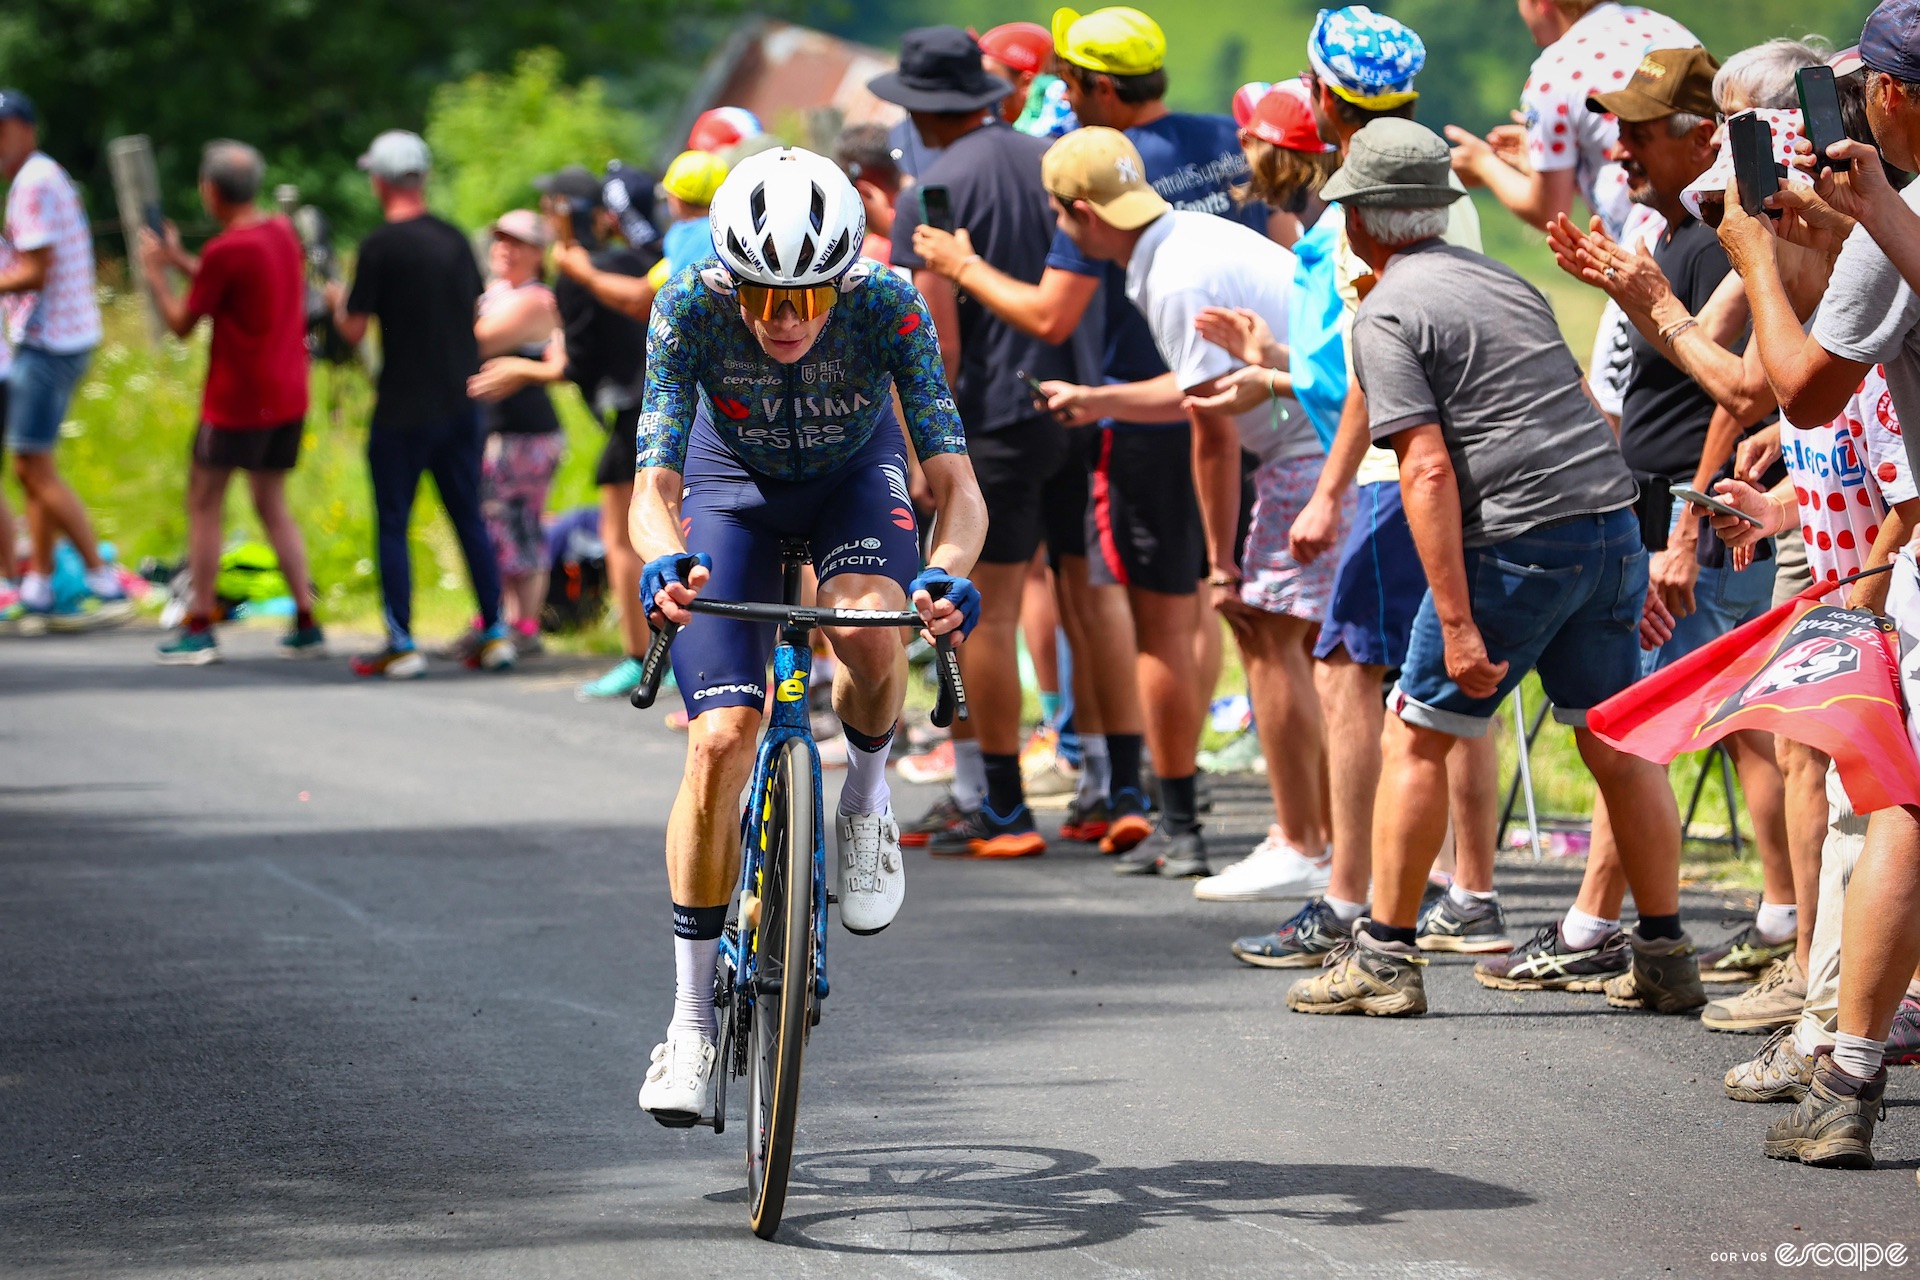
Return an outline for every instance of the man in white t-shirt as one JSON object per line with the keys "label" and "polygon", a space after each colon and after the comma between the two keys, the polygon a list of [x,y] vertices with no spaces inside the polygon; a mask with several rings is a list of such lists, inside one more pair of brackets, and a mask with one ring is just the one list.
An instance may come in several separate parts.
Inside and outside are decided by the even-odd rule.
{"label": "man in white t-shirt", "polygon": [[[132,612],[114,568],[103,563],[83,505],[55,468],[53,453],[74,389],[102,335],[100,316],[94,296],[94,266],[89,228],[77,189],[65,170],[37,148],[37,115],[32,103],[15,89],[0,89],[0,171],[11,183],[6,199],[4,241],[0,241],[0,295],[8,320],[8,336],[18,349],[9,378],[5,440],[25,495],[32,545],[31,564],[20,585],[18,630],[77,629],[126,619]],[[64,533],[84,560],[89,597],[80,609],[55,613],[51,577],[55,540]]]}
{"label": "man in white t-shirt", "polygon": [[[1233,628],[1246,664],[1282,841],[1264,860],[1322,858],[1325,847],[1323,732],[1306,647],[1324,615],[1333,580],[1332,564],[1303,565],[1291,558],[1286,532],[1313,491],[1325,454],[1304,410],[1274,380],[1264,403],[1239,414],[1193,411],[1193,471],[1206,538],[1212,603]],[[1207,307],[1244,307],[1261,315],[1277,341],[1284,343],[1294,263],[1292,253],[1248,227],[1207,213],[1174,209],[1148,182],[1139,152],[1123,132],[1087,126],[1058,140],[1043,159],[1042,179],[1054,202],[1059,227],[1089,259],[1116,263],[1125,270],[1125,295],[1144,315],[1168,374],[1117,390],[1156,397],[1150,408],[1164,418],[1179,412],[1188,397],[1212,396],[1243,363],[1201,336],[1194,321]],[[1206,865],[1197,823],[1185,831],[1164,818],[1161,826],[1116,868],[1137,873],[1194,874]],[[1236,545],[1242,448],[1257,457],[1256,501],[1244,556]],[[1118,412],[1098,400],[1102,387],[1073,398],[1077,422]]]}

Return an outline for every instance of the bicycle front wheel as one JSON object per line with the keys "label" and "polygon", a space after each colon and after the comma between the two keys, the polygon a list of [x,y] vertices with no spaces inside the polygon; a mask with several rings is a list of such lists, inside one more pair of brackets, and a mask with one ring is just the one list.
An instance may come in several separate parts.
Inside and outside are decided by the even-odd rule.
{"label": "bicycle front wheel", "polygon": [[770,1240],[778,1230],[788,1186],[799,1097],[804,1042],[814,997],[813,944],[814,922],[813,845],[815,831],[813,765],[805,743],[797,740],[785,744],[769,774],[769,803],[763,815],[767,838],[761,874],[759,927],[754,931],[755,985],[749,1034],[748,1090],[750,1223],[755,1235]]}

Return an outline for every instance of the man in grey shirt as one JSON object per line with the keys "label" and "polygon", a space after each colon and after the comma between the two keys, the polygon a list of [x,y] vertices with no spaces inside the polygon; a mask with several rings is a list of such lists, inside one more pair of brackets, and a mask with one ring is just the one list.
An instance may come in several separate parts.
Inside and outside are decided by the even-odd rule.
{"label": "man in grey shirt", "polygon": [[1545,299],[1503,264],[1438,240],[1458,191],[1448,183],[1449,148],[1435,133],[1410,121],[1384,118],[1356,134],[1344,165],[1322,193],[1344,207],[1349,240],[1380,281],[1357,311],[1353,332],[1355,374],[1367,398],[1373,437],[1398,455],[1403,501],[1428,584],[1398,683],[1389,697],[1373,851],[1374,912],[1336,963],[1290,989],[1288,1006],[1300,1012],[1404,1015],[1425,1012],[1426,1000],[1414,943],[1421,894],[1446,831],[1448,751],[1457,738],[1483,736],[1500,702],[1535,669],[1562,722],[1570,724],[1610,812],[1641,918],[1632,940],[1632,968],[1605,984],[1610,1004],[1672,1012],[1703,1005],[1697,957],[1678,916],[1679,818],[1664,768],[1606,745],[1584,727],[1586,710],[1634,683],[1640,672],[1639,623],[1647,593],[1648,561],[1631,508],[1637,491],[1610,429],[1590,400]]}

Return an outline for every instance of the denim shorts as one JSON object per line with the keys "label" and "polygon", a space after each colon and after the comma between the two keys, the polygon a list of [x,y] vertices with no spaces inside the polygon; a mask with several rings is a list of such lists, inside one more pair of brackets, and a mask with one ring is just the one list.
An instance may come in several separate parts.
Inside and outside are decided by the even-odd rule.
{"label": "denim shorts", "polygon": [[1643,655],[1643,671],[1649,674],[1670,665],[1744,623],[1762,615],[1772,606],[1778,564],[1770,557],[1736,573],[1730,566],[1717,568],[1701,566],[1695,586],[1695,612],[1676,620],[1672,636],[1658,649]]}
{"label": "denim shorts", "polygon": [[1642,544],[1638,520],[1630,508],[1541,527],[1500,543],[1464,551],[1473,615],[1491,661],[1510,665],[1493,697],[1479,700],[1465,695],[1447,674],[1442,629],[1429,591],[1416,616],[1399,682],[1389,696],[1388,707],[1405,722],[1461,737],[1482,737],[1500,704],[1530,670],[1537,670],[1558,722],[1584,727],[1587,710],[1633,684],[1642,673],[1638,629],[1648,586],[1648,556]]}
{"label": "denim shorts", "polygon": [[74,390],[91,357],[91,350],[70,354],[56,354],[25,345],[17,351],[9,378],[10,383],[6,419],[6,444],[16,455],[42,455],[53,451]]}

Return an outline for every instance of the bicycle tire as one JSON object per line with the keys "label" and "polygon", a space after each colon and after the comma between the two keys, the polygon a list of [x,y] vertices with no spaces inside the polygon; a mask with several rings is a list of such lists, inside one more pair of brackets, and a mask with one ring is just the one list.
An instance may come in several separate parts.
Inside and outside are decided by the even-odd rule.
{"label": "bicycle tire", "polygon": [[789,1183],[804,1047],[814,988],[812,957],[814,889],[813,880],[814,799],[812,758],[804,742],[796,740],[784,744],[770,774],[771,805],[767,811],[779,828],[769,833],[762,877],[761,924],[755,932],[756,985],[777,969],[779,993],[756,990],[749,1036],[748,1153],[750,1224],[755,1236],[770,1240],[778,1230]]}

